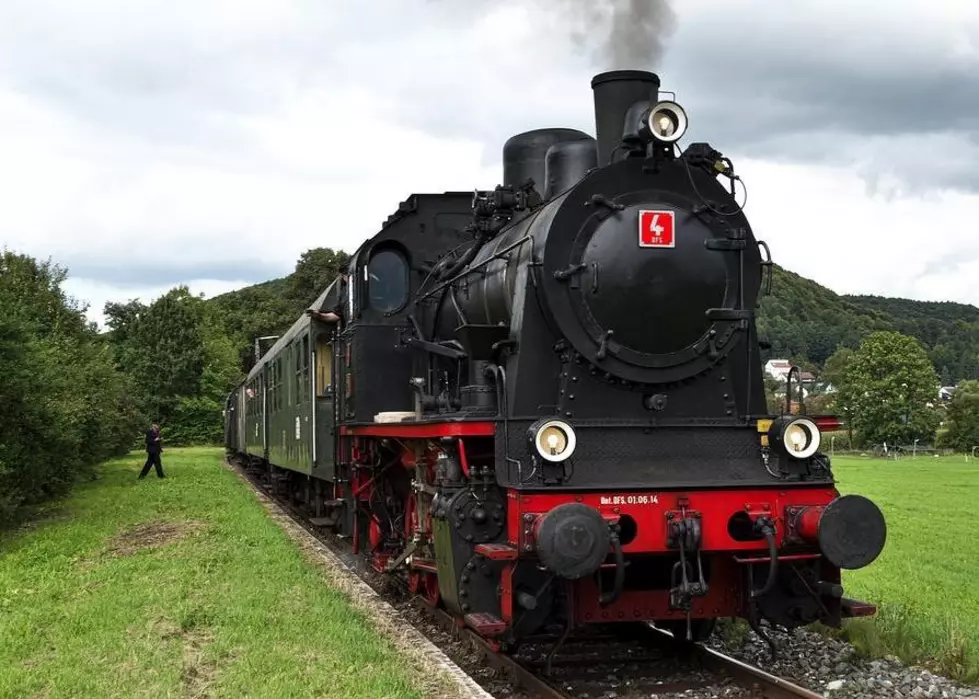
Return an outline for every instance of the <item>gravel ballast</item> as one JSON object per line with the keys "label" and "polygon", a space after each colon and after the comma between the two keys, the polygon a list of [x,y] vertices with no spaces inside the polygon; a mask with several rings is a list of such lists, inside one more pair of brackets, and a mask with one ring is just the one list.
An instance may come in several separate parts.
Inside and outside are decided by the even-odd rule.
{"label": "gravel ballast", "polygon": [[824,695],[829,699],[859,699],[885,697],[893,699],[924,698],[979,699],[979,687],[966,686],[919,668],[905,666],[894,656],[876,660],[858,657],[852,645],[844,641],[827,637],[813,631],[798,629],[787,632],[764,627],[766,634],[774,641],[778,654],[777,660],[772,663],[768,645],[754,633],[749,633],[743,641],[726,641],[716,632],[708,644],[719,651],[744,662],[764,669]]}

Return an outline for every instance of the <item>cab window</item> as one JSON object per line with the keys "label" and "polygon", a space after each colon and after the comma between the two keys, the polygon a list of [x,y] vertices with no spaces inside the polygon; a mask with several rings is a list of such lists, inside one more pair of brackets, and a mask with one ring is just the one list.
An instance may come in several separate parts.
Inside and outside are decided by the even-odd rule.
{"label": "cab window", "polygon": [[383,313],[388,313],[396,311],[403,307],[407,300],[408,294],[408,265],[403,255],[394,250],[381,250],[372,256],[368,264],[368,280],[369,302],[372,308]]}

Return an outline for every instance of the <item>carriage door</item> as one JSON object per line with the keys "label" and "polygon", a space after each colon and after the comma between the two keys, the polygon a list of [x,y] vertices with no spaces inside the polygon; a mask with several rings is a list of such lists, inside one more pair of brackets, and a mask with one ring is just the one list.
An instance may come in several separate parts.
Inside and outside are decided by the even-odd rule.
{"label": "carriage door", "polygon": [[335,422],[334,415],[335,395],[334,388],[332,331],[322,331],[317,334],[314,353],[315,373],[314,387],[315,397],[315,459],[313,475],[320,478],[333,479],[335,471]]}

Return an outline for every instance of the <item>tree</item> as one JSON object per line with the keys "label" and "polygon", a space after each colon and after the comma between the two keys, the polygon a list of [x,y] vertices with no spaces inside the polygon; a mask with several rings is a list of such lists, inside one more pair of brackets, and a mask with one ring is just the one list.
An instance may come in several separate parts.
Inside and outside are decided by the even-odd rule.
{"label": "tree", "polygon": [[841,386],[843,375],[847,367],[852,361],[856,353],[852,348],[846,347],[839,347],[826,361],[823,370],[820,376],[821,381],[827,385],[831,385],[837,389]]}
{"label": "tree", "polygon": [[310,304],[336,278],[342,266],[346,264],[349,258],[348,254],[342,251],[335,251],[330,248],[314,248],[303,253],[296,265],[291,284],[290,295],[304,304]]}
{"label": "tree", "polygon": [[969,452],[974,447],[979,445],[979,381],[973,380],[960,383],[956,389],[948,406],[947,418],[948,432],[943,438],[946,445],[959,451]]}
{"label": "tree", "polygon": [[863,443],[907,444],[916,439],[926,442],[933,441],[938,424],[938,416],[933,407],[938,385],[938,377],[922,345],[915,339],[895,332],[884,331],[871,334],[862,344],[842,373],[838,404],[845,410]]}
{"label": "tree", "polygon": [[785,387],[785,382],[766,373],[764,376],[764,382],[767,407],[770,413],[775,414],[780,413],[784,408],[784,398],[780,398],[776,395],[780,390],[784,391]]}
{"label": "tree", "polygon": [[135,390],[135,401],[143,422],[157,421],[165,428],[167,441],[172,444],[213,443],[219,441],[222,435],[221,414],[225,397],[240,376],[238,357],[234,343],[224,332],[218,309],[210,306],[201,298],[191,295],[186,287],[178,286],[147,306],[136,300],[121,304],[107,304],[105,311],[120,367],[130,376]]}

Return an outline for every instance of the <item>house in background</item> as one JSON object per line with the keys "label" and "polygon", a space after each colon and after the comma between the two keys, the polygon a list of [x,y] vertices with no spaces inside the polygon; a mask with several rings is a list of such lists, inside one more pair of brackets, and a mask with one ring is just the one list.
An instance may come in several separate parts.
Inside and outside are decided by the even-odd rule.
{"label": "house in background", "polygon": [[[783,382],[786,381],[789,372],[793,364],[789,360],[781,359],[771,359],[765,364],[764,369],[767,374]],[[803,370],[800,375],[800,379],[803,386],[811,387],[816,380],[816,376],[811,373]]]}
{"label": "house in background", "polygon": [[945,386],[939,388],[938,396],[940,400],[945,401],[950,401],[953,395],[956,388],[955,386]]}

